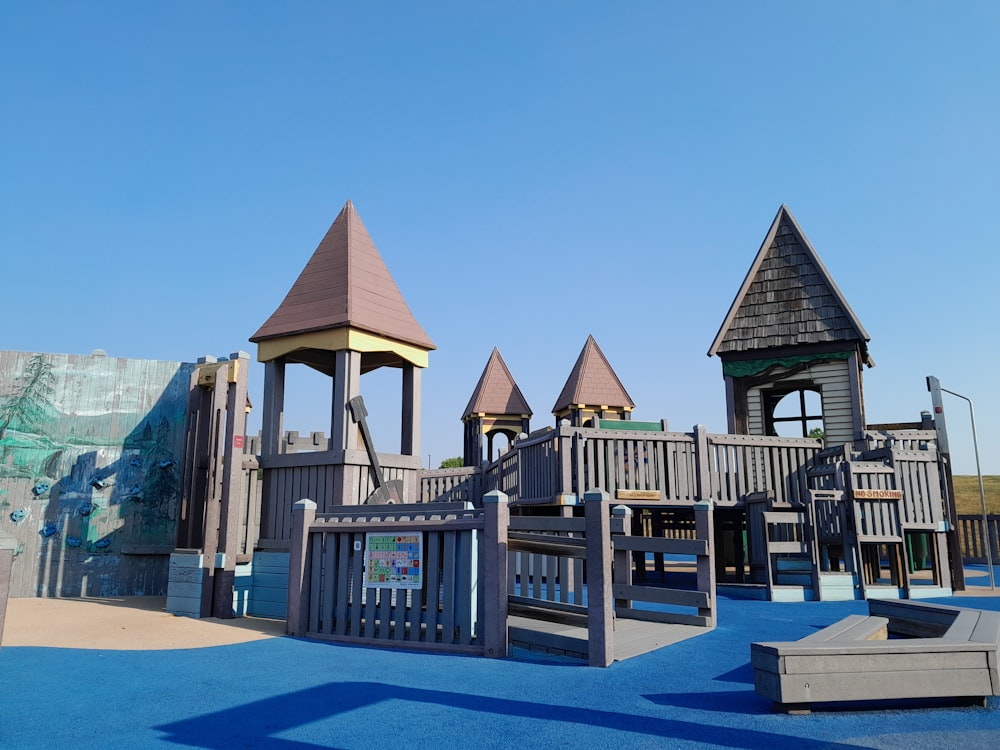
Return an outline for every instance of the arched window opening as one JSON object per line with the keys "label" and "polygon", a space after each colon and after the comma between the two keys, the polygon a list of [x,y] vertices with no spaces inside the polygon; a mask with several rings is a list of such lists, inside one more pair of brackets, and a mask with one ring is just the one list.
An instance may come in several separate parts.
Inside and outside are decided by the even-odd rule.
{"label": "arched window opening", "polygon": [[504,430],[495,430],[490,432],[488,439],[487,452],[488,450],[487,461],[492,462],[501,456],[509,450],[513,441],[514,436],[511,432]]}
{"label": "arched window opening", "polygon": [[801,388],[774,390],[765,393],[765,413],[767,434],[785,437],[809,437],[811,433],[815,435],[824,433],[821,392],[817,387],[805,386]]}

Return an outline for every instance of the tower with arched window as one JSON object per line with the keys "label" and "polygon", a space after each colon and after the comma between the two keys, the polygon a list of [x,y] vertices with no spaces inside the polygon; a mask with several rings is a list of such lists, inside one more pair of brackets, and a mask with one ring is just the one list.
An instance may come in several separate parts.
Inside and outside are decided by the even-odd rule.
{"label": "tower with arched window", "polygon": [[821,430],[827,445],[853,444],[865,427],[862,381],[863,366],[875,366],[868,352],[869,337],[819,257],[786,206],[781,206],[707,354],[721,357],[726,388],[729,433],[807,437]]}
{"label": "tower with arched window", "polygon": [[567,420],[572,426],[584,426],[590,419],[630,420],[635,405],[594,338],[590,334],[552,409],[557,424],[562,420]]}
{"label": "tower with arched window", "polygon": [[532,412],[523,395],[510,373],[498,349],[494,347],[486,366],[462,416],[464,427],[464,466],[479,466],[483,460],[484,438],[486,442],[485,458],[488,462],[494,459],[494,443],[497,436],[505,437],[509,446],[520,434],[529,432]]}

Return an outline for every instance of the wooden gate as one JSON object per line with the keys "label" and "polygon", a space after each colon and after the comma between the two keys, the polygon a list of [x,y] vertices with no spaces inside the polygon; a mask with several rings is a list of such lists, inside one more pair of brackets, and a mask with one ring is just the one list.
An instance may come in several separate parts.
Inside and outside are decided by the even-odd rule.
{"label": "wooden gate", "polygon": [[[357,506],[316,515],[314,502],[307,500],[296,504],[293,522],[288,617],[288,634],[354,643],[481,654],[487,653],[482,579],[485,575],[478,555],[479,537],[485,530],[485,512],[463,503],[439,503]],[[374,570],[382,552],[397,556],[395,562],[413,558],[417,547],[420,551],[419,565],[391,580],[381,580]],[[387,538],[391,541],[387,550],[374,546]]]}

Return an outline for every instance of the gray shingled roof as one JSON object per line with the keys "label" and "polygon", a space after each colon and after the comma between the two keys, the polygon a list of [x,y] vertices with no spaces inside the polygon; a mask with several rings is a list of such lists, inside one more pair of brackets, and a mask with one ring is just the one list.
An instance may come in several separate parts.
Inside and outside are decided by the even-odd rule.
{"label": "gray shingled roof", "polygon": [[413,316],[351,202],[347,202],[280,305],[249,341],[253,342],[343,327],[350,327],[429,350],[437,348]]}
{"label": "gray shingled roof", "polygon": [[530,408],[496,347],[495,346],[486,366],[462,416],[463,420],[474,414],[483,414],[511,416],[533,415]]}
{"label": "gray shingled roof", "polygon": [[552,410],[554,414],[576,404],[599,407],[604,406],[616,408],[634,408],[634,404],[611,367],[592,335],[587,340]]}
{"label": "gray shingled roof", "polygon": [[786,206],[782,205],[709,351],[708,356],[831,342],[860,342],[863,359],[870,364],[866,343],[870,338]]}

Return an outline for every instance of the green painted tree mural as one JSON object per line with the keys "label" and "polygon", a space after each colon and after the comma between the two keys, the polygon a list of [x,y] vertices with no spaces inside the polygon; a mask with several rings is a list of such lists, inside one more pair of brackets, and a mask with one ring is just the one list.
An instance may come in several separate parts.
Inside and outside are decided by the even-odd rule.
{"label": "green painted tree mural", "polygon": [[164,417],[157,426],[153,443],[149,452],[149,465],[143,488],[143,503],[147,508],[154,509],[160,518],[172,519],[171,505],[178,499],[180,492],[180,477],[174,456],[169,423]]}
{"label": "green painted tree mural", "polygon": [[8,428],[13,424],[22,430],[38,423],[46,416],[46,407],[50,406],[55,392],[53,366],[39,353],[30,358],[22,375],[18,377],[12,394],[7,397],[0,406],[0,440],[4,437]]}

